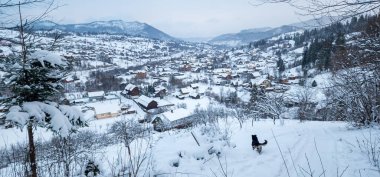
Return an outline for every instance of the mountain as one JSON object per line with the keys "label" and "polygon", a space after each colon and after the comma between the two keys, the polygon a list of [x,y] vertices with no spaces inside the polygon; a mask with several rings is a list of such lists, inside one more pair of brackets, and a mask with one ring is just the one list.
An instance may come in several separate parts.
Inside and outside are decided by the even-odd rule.
{"label": "mountain", "polygon": [[145,23],[135,22],[127,22],[120,20],[113,20],[111,21],[97,21],[89,23],[75,24],[64,24],[66,25],[59,24],[49,21],[43,21],[37,22],[33,25],[34,30],[46,31],[53,30],[59,30],[64,32],[83,33],[95,33],[120,34],[124,34],[134,36],[139,36],[163,40],[176,40],[175,38]]}
{"label": "mountain", "polygon": [[285,25],[280,27],[274,28],[264,27],[266,28],[257,28],[253,29],[243,30],[238,33],[226,34],[218,36],[214,38],[209,41],[210,43],[218,45],[237,46],[248,44],[248,43],[259,40],[272,37],[281,34],[299,30],[302,28],[288,25]]}

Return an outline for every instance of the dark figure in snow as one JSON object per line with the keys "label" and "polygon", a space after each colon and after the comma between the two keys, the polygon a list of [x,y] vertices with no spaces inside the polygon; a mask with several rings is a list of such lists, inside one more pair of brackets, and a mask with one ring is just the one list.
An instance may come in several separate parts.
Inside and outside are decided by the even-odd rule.
{"label": "dark figure in snow", "polygon": [[267,144],[267,140],[264,141],[264,143],[260,143],[258,140],[257,136],[256,135],[252,135],[252,147],[254,151],[256,149],[259,154],[260,154],[262,150],[262,146],[266,145]]}

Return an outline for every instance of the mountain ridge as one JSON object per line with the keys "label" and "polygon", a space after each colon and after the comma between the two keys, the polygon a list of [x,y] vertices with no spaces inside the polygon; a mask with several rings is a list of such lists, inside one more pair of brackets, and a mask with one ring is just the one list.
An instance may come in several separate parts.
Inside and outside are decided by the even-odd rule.
{"label": "mountain ridge", "polygon": [[208,41],[209,43],[219,45],[224,45],[232,47],[249,44],[248,43],[272,37],[286,33],[293,32],[293,31],[309,29],[324,26],[331,23],[335,19],[339,17],[322,17],[317,19],[312,19],[287,25],[281,25],[283,26],[273,28],[269,27],[254,28],[241,30],[240,32],[223,34],[215,37]]}
{"label": "mountain ridge", "polygon": [[156,39],[165,40],[177,40],[177,39],[150,25],[145,23],[137,22],[139,21],[128,22],[121,20],[111,20],[107,21],[95,21],[87,23],[69,24],[60,24],[50,21],[41,21],[37,22],[33,25],[33,29],[38,31],[42,31],[59,30],[66,32],[81,33],[97,33],[102,34],[100,33],[115,34],[122,34],[134,36],[139,36]]}

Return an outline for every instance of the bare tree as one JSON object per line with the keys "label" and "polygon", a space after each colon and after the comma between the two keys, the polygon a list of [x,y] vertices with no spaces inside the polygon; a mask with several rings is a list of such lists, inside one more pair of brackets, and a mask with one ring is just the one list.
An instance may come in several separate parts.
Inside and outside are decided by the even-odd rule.
{"label": "bare tree", "polygon": [[257,101],[257,113],[263,116],[268,116],[272,117],[274,124],[276,123],[276,119],[280,119],[282,125],[283,123],[283,119],[282,114],[285,113],[287,108],[285,107],[284,102],[284,98],[285,98],[284,94],[267,94],[266,96],[262,98],[258,103]]}
{"label": "bare tree", "polygon": [[297,103],[299,107],[298,112],[298,118],[299,118],[301,122],[308,119],[311,120],[314,118],[314,114],[313,116],[315,106],[311,99],[312,99],[312,94],[313,94],[309,87],[305,86],[304,88],[295,95],[294,96]]}
{"label": "bare tree", "polygon": [[360,69],[354,68],[348,70],[340,71],[337,75],[334,82],[334,91],[333,108],[340,112],[342,118],[358,126],[363,126],[375,123],[379,123],[380,103],[380,64],[369,64],[368,66],[364,66]]}
{"label": "bare tree", "polygon": [[321,0],[305,0],[301,1],[295,0],[257,0],[263,3],[286,3],[298,9],[300,14],[305,15],[310,15],[316,18],[321,17],[330,17],[331,22],[340,21],[359,15],[367,13],[377,13],[380,8],[380,0]]}
{"label": "bare tree", "polygon": [[138,123],[132,120],[122,120],[114,123],[111,127],[109,133],[113,134],[116,138],[121,140],[124,144],[128,151],[128,173],[130,177],[136,177],[142,172],[143,164],[148,162],[150,157],[150,152],[149,150],[151,138],[150,138],[148,129],[142,126]]}

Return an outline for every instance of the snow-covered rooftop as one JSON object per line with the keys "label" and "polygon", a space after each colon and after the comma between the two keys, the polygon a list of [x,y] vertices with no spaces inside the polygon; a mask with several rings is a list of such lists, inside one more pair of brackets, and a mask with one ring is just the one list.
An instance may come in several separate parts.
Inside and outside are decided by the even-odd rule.
{"label": "snow-covered rooftop", "polygon": [[106,95],[105,94],[105,92],[103,91],[98,91],[96,92],[88,92],[88,96],[91,97],[98,97]]}
{"label": "snow-covered rooftop", "polygon": [[188,110],[183,108],[180,108],[170,111],[157,115],[157,117],[161,117],[170,121],[174,121],[191,116],[192,115],[191,111]]}
{"label": "snow-covered rooftop", "polygon": [[152,98],[148,97],[144,95],[141,95],[139,98],[135,99],[135,101],[144,106],[147,107],[149,103],[153,102],[151,101],[156,101]]}

